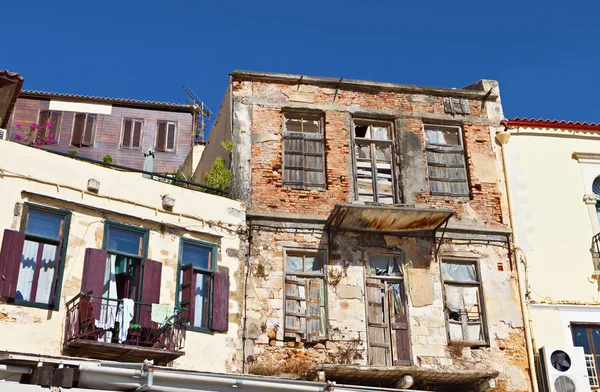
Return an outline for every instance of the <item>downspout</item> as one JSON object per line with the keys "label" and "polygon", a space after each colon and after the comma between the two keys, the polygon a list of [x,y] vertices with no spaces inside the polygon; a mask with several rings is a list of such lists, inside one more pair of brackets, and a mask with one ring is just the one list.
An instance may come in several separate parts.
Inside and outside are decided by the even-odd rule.
{"label": "downspout", "polygon": [[523,278],[521,275],[521,264],[517,255],[517,251],[524,255],[522,250],[516,244],[516,230],[514,220],[513,208],[510,189],[510,185],[506,162],[505,145],[509,141],[511,134],[509,133],[507,124],[504,121],[500,123],[505,126],[505,130],[496,134],[496,141],[500,144],[502,159],[502,165],[505,183],[509,217],[515,251],[514,255],[515,261],[519,298],[524,326],[524,331],[529,369],[529,373],[532,384],[532,392],[539,392],[535,362],[535,358],[531,333],[530,324],[529,310],[525,292],[523,285]]}
{"label": "downspout", "polygon": [[250,260],[252,244],[252,227],[251,220],[247,221],[248,238],[247,245],[248,243],[248,248],[246,256],[245,265],[246,271],[245,275],[244,288],[244,313],[243,317],[242,338],[242,374],[246,374],[246,353],[247,331],[247,308],[248,286],[248,282],[250,271]]}

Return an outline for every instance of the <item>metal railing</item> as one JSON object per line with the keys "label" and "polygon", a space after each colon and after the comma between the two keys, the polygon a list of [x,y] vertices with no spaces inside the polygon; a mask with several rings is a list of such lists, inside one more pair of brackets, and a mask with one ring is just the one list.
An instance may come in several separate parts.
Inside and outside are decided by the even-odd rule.
{"label": "metal railing", "polygon": [[[79,340],[86,340],[98,342],[111,343],[150,348],[164,349],[172,351],[179,351],[184,348],[185,336],[185,328],[184,321],[181,316],[183,309],[175,308],[172,314],[166,314],[163,320],[156,322],[156,316],[161,313],[156,312],[153,322],[152,317],[153,304],[132,301],[131,308],[122,300],[96,296],[86,293],[80,293],[67,303],[67,311],[65,327],[65,344]],[[128,328],[122,328],[129,322]]]}
{"label": "metal railing", "polygon": [[597,370],[596,368],[594,355],[590,354],[585,354],[585,358],[588,375],[590,385],[592,389],[599,389],[600,387],[598,380]]}

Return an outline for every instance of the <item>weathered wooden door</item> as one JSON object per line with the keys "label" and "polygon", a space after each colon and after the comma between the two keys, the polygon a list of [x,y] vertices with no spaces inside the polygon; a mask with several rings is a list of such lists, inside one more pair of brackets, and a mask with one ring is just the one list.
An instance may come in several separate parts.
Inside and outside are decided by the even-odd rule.
{"label": "weathered wooden door", "polygon": [[378,278],[367,278],[366,282],[367,300],[367,315],[369,348],[368,353],[368,364],[375,366],[391,366],[410,365],[410,345],[404,288],[402,280],[398,279],[389,280]]}

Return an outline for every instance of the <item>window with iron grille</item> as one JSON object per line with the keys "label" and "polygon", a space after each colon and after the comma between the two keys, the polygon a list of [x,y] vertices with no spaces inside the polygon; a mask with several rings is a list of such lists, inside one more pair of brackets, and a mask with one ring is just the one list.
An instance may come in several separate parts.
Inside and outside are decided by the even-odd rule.
{"label": "window with iron grille", "polygon": [[284,185],[291,188],[306,189],[325,189],[325,170],[324,137],[322,116],[317,114],[286,114],[283,119],[283,181]]}
{"label": "window with iron grille", "polygon": [[71,142],[71,145],[79,147],[89,147],[93,146],[94,134],[95,128],[96,126],[97,114],[77,113],[75,115],[73,131]]}
{"label": "window with iron grille", "polygon": [[469,190],[462,137],[461,127],[455,126],[425,125],[425,134],[427,161],[430,192],[433,195],[441,195],[461,197],[469,197]]}
{"label": "window with iron grille", "polygon": [[386,122],[380,122],[357,120],[354,125],[355,163],[355,179],[356,199],[361,201],[393,204],[395,199],[395,189],[393,177],[393,137],[391,124]]}
{"label": "window with iron grille", "polygon": [[123,121],[123,129],[121,141],[121,149],[141,149],[142,138],[142,134],[144,121],[141,119],[124,118]]}
{"label": "window with iron grille", "polygon": [[453,259],[443,259],[440,266],[444,291],[445,311],[450,343],[463,342],[473,346],[487,344],[486,326],[483,307],[483,297],[479,270],[476,261]]}
{"label": "window with iron grille", "polygon": [[314,342],[326,339],[326,298],[324,264],[324,250],[285,250],[285,335],[286,339],[294,339],[295,341]]}

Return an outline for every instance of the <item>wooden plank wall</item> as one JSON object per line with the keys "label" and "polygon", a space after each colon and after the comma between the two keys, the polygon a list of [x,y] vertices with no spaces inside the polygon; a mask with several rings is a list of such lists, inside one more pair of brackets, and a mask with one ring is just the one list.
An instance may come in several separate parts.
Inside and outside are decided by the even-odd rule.
{"label": "wooden plank wall", "polygon": [[[150,150],[154,151],[156,138],[157,120],[174,121],[178,123],[175,152],[155,152],[154,172],[174,172],[184,161],[192,146],[193,138],[193,115],[188,112],[174,112],[155,109],[146,109],[112,105],[112,115],[98,114],[93,147],[76,147],[70,145],[75,112],[63,112],[57,143],[47,148],[62,152],[77,150],[80,156],[93,159],[100,160],[107,154],[112,156],[113,163],[139,169],[143,168],[144,157],[142,152]],[[38,121],[40,111],[49,108],[50,100],[27,98],[19,98],[16,103],[9,126],[10,132],[8,136],[12,139],[18,132],[15,126],[18,122],[24,129],[28,129],[31,124]],[[125,117],[144,119],[144,125],[141,150],[129,150],[120,148],[122,133],[122,124]]]}

